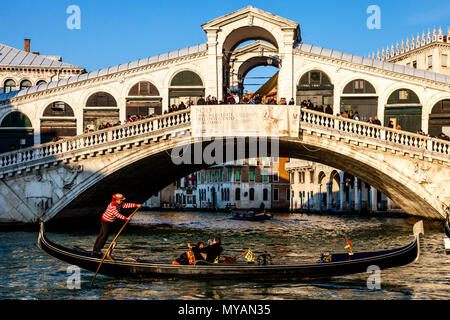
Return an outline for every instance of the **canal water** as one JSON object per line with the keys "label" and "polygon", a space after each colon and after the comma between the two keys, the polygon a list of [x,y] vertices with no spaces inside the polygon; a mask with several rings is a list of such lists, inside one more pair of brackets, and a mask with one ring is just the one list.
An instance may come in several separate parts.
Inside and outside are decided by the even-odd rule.
{"label": "canal water", "polygon": [[[419,261],[400,267],[380,271],[380,289],[369,289],[367,284],[370,273],[363,273],[324,280],[308,281],[259,282],[219,280],[198,281],[194,280],[156,280],[150,281],[123,279],[117,279],[101,275],[97,276],[93,290],[88,288],[94,273],[82,270],[80,289],[68,287],[68,279],[71,273],[68,265],[40,251],[36,244],[37,232],[0,232],[0,299],[155,299],[159,300],[176,299],[240,299],[245,300],[276,299],[362,299],[366,300],[405,299],[432,299],[447,300],[450,296],[450,256],[445,255],[443,240],[443,229],[439,223],[425,223],[424,248]],[[221,236],[224,256],[234,256],[249,247],[256,255],[265,252],[270,253],[274,262],[313,262],[318,260],[322,251],[345,252],[345,236],[349,239],[355,252],[389,249],[406,245],[413,239],[412,228],[417,219],[413,218],[362,217],[313,214],[276,214],[272,220],[259,222],[232,220],[226,213],[204,212],[142,212],[137,213],[132,221],[119,237],[114,255],[154,259],[170,262],[186,250],[185,242],[207,241],[215,236]],[[63,229],[49,230],[48,238],[56,243],[71,247],[75,245],[91,250],[99,229],[93,228],[64,231]]]}

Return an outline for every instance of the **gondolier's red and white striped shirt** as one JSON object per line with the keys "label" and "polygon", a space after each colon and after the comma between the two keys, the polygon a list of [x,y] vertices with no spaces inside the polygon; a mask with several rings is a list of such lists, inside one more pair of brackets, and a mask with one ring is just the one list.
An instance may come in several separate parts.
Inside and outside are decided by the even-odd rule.
{"label": "gondolier's red and white striped shirt", "polygon": [[[112,222],[117,218],[124,220],[128,219],[127,218],[127,217],[119,213],[117,209],[117,203],[113,200],[108,206],[106,210],[103,214],[102,216],[102,220],[108,222]],[[134,203],[122,203],[124,204],[120,207],[125,209],[130,208],[136,208],[138,205]]]}

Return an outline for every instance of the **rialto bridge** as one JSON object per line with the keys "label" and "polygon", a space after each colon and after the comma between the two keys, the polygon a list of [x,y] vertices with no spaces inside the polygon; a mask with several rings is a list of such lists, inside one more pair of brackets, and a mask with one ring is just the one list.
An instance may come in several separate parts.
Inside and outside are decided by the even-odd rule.
{"label": "rialto bridge", "polygon": [[[23,221],[47,220],[57,215],[67,216],[98,212],[118,186],[131,198],[143,201],[172,181],[207,165],[173,165],[169,151],[180,144],[191,145],[197,141],[190,134],[189,110],[175,114],[163,115],[169,105],[188,98],[193,100],[210,95],[223,100],[236,80],[235,75],[243,65],[242,77],[253,66],[265,64],[269,58],[278,68],[278,97],[295,98],[297,105],[304,99],[309,99],[318,104],[331,104],[334,114],[347,109],[358,110],[363,119],[375,115],[383,122],[393,117],[401,121],[406,118],[403,128],[410,132],[381,128],[377,130],[362,122],[354,123],[328,115],[319,116],[312,111],[303,110],[298,137],[281,137],[279,155],[320,162],[353,174],[383,192],[409,214],[441,219],[450,205],[449,144],[444,141],[413,134],[420,129],[430,133],[440,131],[450,124],[442,110],[450,98],[450,76],[362,57],[302,43],[299,24],[250,6],[205,23],[202,27],[207,36],[207,43],[135,61],[0,95],[0,135],[2,151],[7,151],[11,141],[19,140],[23,149],[0,154],[0,187],[1,219]],[[83,134],[86,127],[96,129],[99,123],[125,121],[129,115],[151,113],[161,116],[136,123]],[[239,45],[250,40],[260,41],[248,52]],[[65,138],[61,141],[39,145],[57,135]],[[432,122],[435,112],[442,114],[442,122]]]}

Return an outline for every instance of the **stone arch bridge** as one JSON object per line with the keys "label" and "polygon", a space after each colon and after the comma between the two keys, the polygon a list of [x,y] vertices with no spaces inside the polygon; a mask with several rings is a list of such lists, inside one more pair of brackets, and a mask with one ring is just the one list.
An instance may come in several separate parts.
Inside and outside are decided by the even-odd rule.
{"label": "stone arch bridge", "polygon": [[[42,220],[47,221],[55,217],[68,217],[98,214],[104,209],[114,192],[124,193],[130,201],[142,202],[176,179],[210,165],[202,161],[197,164],[177,164],[171,159],[172,149],[187,146],[199,146],[204,150],[211,142],[196,138],[192,134],[191,109],[168,114],[36,146],[0,154],[0,220],[10,222],[14,221],[31,222]],[[443,219],[450,206],[450,142],[334,116],[301,108],[298,135],[276,137],[279,147],[277,156],[303,159],[323,163],[352,174],[384,193],[409,214],[434,219]],[[258,138],[249,136],[245,140],[247,145],[250,138]],[[224,138],[217,135],[212,140]],[[269,150],[269,155],[273,155],[273,150]],[[248,152],[240,157],[248,157]],[[248,108],[244,105],[236,107]]]}

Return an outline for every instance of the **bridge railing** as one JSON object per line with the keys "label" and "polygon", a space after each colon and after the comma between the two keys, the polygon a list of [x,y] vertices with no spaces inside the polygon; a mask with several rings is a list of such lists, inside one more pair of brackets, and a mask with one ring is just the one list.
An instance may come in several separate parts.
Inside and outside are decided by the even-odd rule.
{"label": "bridge railing", "polygon": [[436,152],[445,155],[450,155],[450,142],[445,140],[439,139],[395,129],[390,128],[351,119],[336,116],[303,108],[301,108],[301,123],[306,123],[326,129],[332,129],[357,135],[369,138],[372,138],[404,146]]}
{"label": "bridge railing", "polygon": [[86,149],[95,146],[100,145],[134,136],[144,135],[152,132],[190,123],[190,109],[179,111],[126,124],[96,131],[64,139],[54,142],[47,143],[10,152],[0,154],[0,169],[41,159],[58,156],[68,152],[72,153]]}

